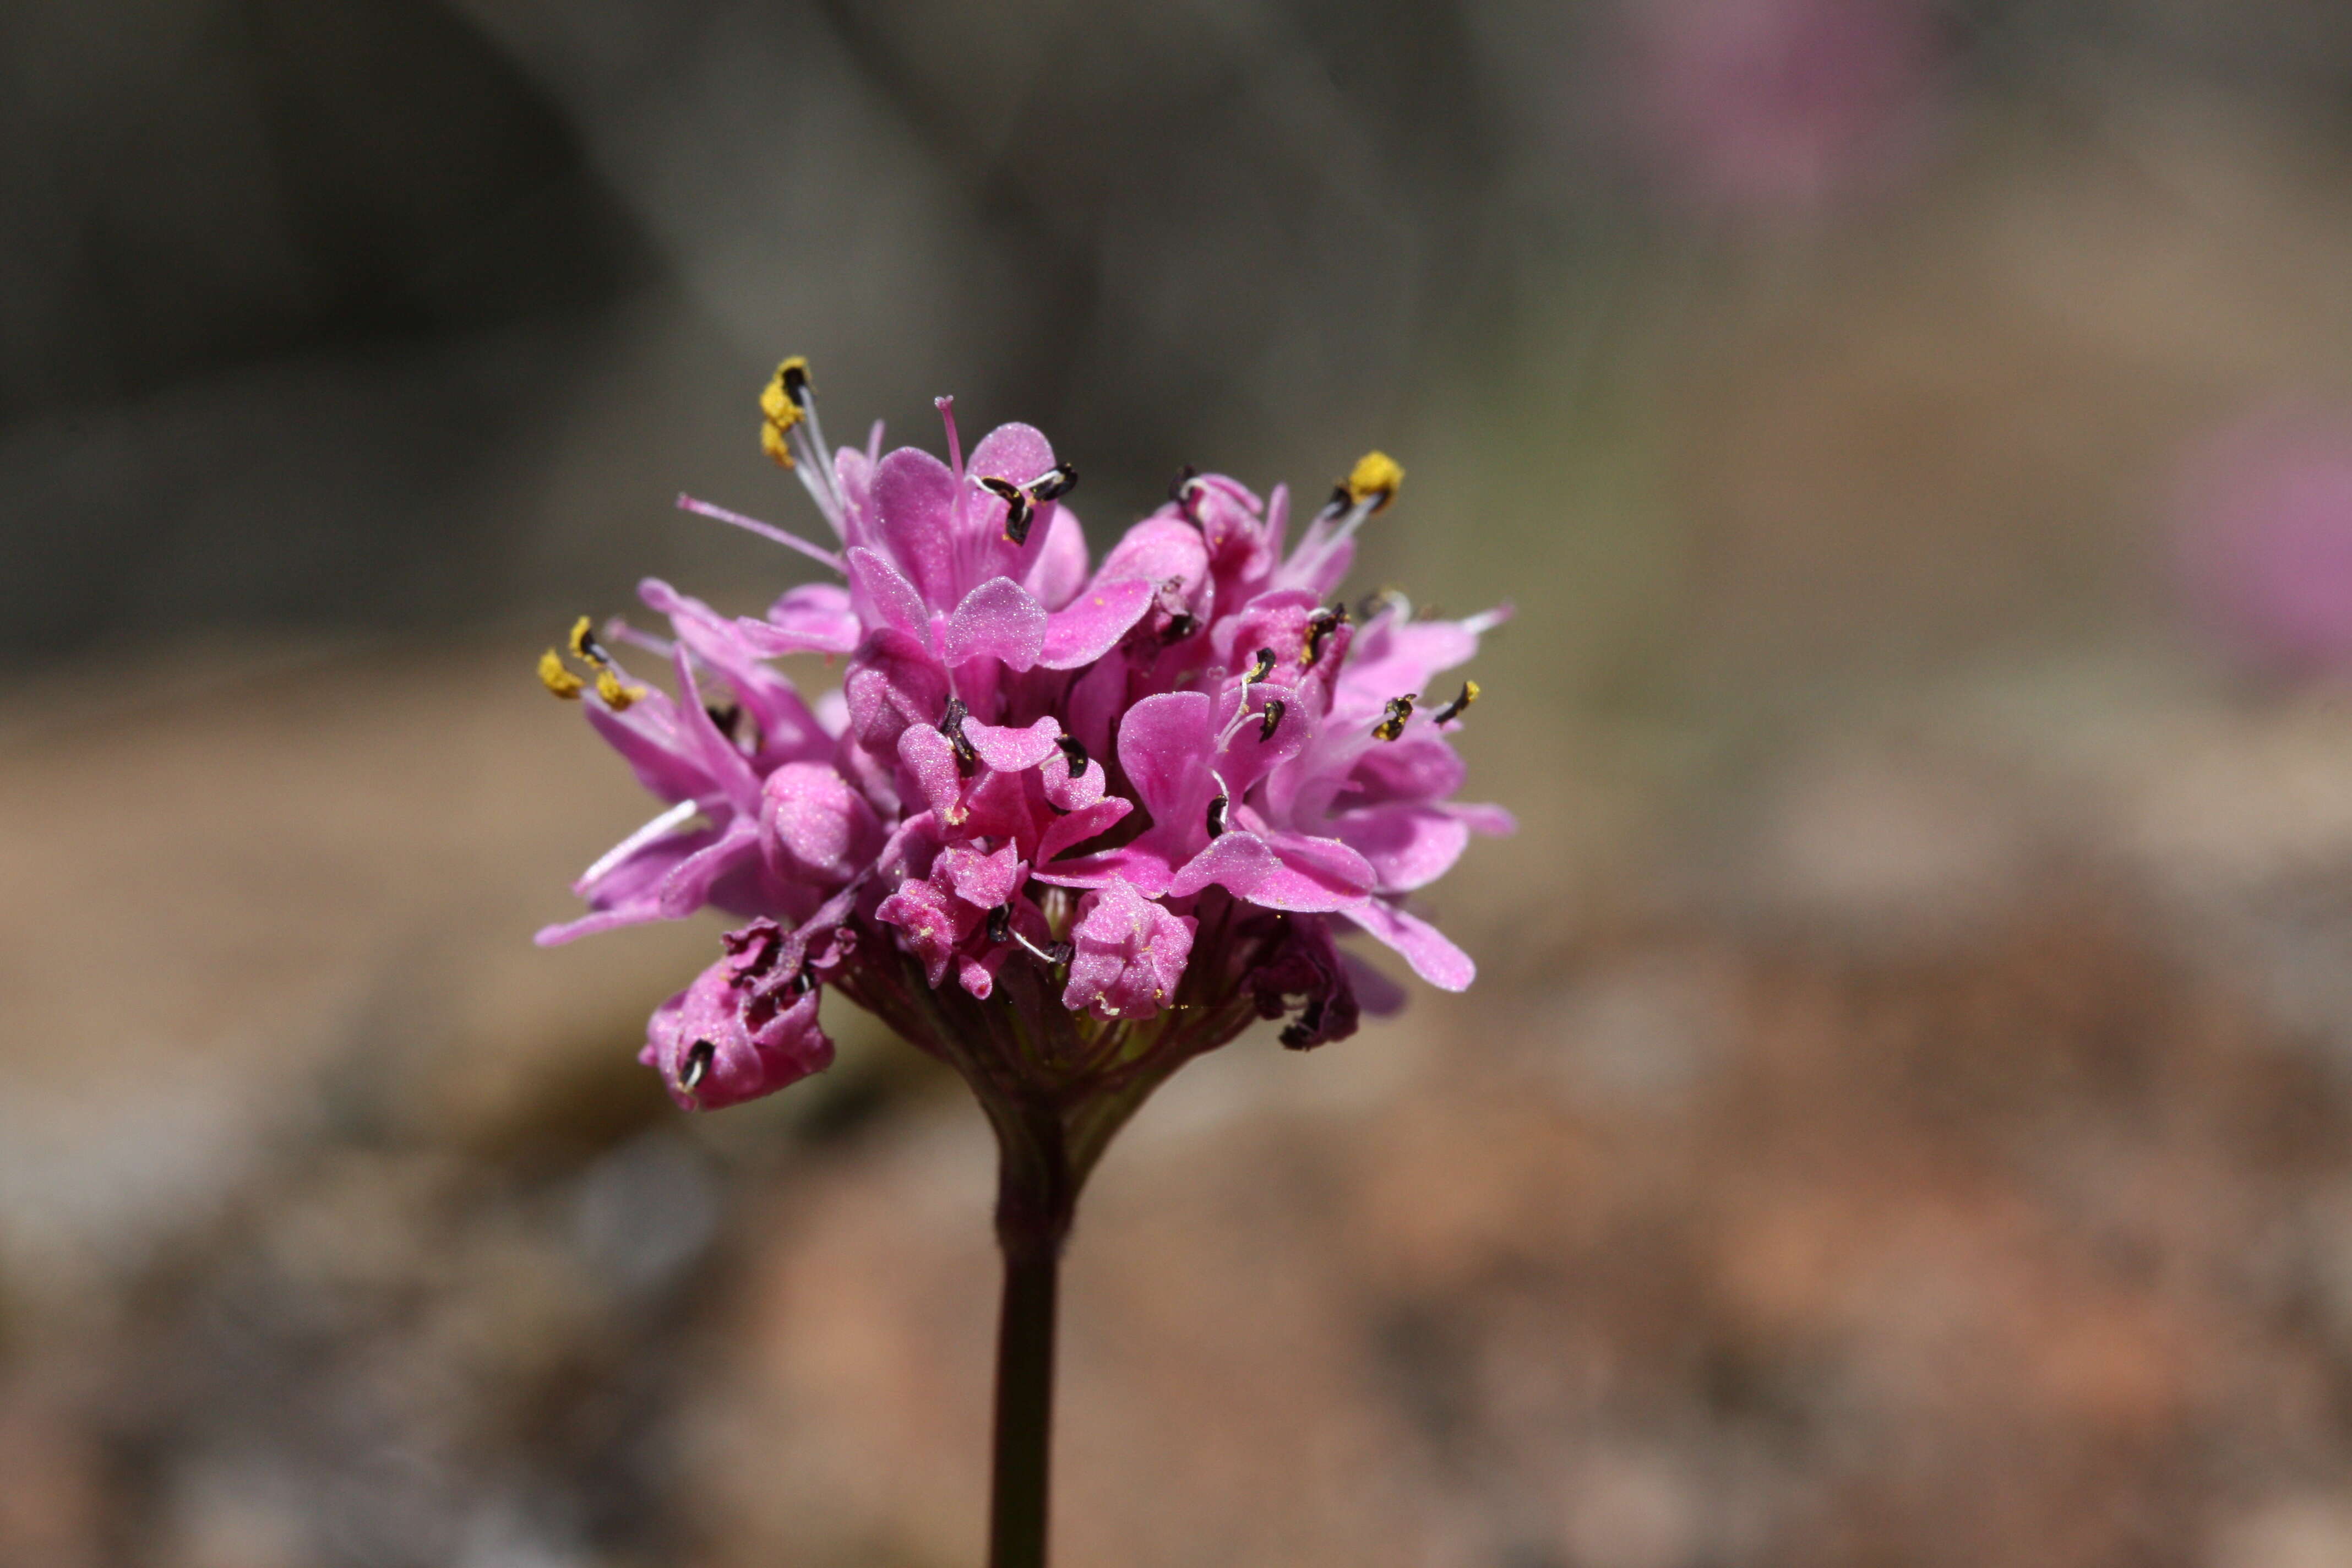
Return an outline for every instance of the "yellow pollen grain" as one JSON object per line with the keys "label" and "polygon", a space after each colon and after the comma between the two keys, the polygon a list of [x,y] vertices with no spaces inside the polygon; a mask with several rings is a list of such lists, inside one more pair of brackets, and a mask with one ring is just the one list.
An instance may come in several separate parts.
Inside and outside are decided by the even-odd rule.
{"label": "yellow pollen grain", "polygon": [[1382,453],[1376,450],[1360,457],[1342,484],[1351,501],[1360,504],[1369,498],[1377,498],[1373,510],[1377,511],[1386,506],[1401,487],[1404,471],[1396,462]]}
{"label": "yellow pollen grain", "polygon": [[550,693],[562,700],[575,700],[580,697],[584,686],[583,680],[565,667],[556,650],[550,647],[541,658],[538,667],[539,678]]}
{"label": "yellow pollen grain", "polygon": [[592,617],[583,615],[576,622],[569,636],[568,646],[574,657],[584,661],[601,665],[603,661],[599,655],[593,630]]}
{"label": "yellow pollen grain", "polygon": [[789,470],[795,466],[786,438],[787,433],[806,417],[803,410],[793,401],[785,384],[788,374],[797,372],[804,379],[806,375],[806,360],[797,356],[782,361],[760,395],[760,405],[763,419],[761,437],[762,452],[780,466]]}
{"label": "yellow pollen grain", "polygon": [[625,685],[612,669],[599,669],[595,684],[598,696],[614,711],[624,711],[635,701],[647,694],[646,688]]}

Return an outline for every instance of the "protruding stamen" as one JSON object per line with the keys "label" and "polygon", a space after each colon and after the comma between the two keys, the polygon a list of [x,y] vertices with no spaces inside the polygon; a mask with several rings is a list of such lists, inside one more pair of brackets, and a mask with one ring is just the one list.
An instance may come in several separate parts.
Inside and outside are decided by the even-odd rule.
{"label": "protruding stamen", "polygon": [[1306,639],[1301,654],[1301,666],[1310,668],[1320,660],[1324,641],[1340,626],[1348,624],[1349,617],[1344,605],[1318,607],[1307,616]]}
{"label": "protruding stamen", "polygon": [[1384,454],[1376,450],[1368,453],[1359,459],[1341,486],[1351,504],[1360,505],[1369,500],[1372,511],[1379,511],[1392,500],[1403,479],[1402,468]]}
{"label": "protruding stamen", "polygon": [[790,471],[796,466],[788,435],[806,418],[806,401],[809,385],[805,358],[795,356],[782,362],[759,398],[763,420],[761,435],[762,451],[779,466]]}
{"label": "protruding stamen", "polygon": [[1079,474],[1074,465],[1063,460],[1023,487],[1037,503],[1044,503],[1056,500],[1075,489]]}
{"label": "protruding stamen", "polygon": [[1269,679],[1276,664],[1276,656],[1271,647],[1262,647],[1255,650],[1254,666],[1241,676],[1241,685],[1244,689],[1251,685]]}
{"label": "protruding stamen", "polygon": [[566,668],[557,651],[552,647],[544,652],[538,664],[538,676],[545,687],[553,696],[565,700],[575,700],[580,698],[585,684],[583,679]]}
{"label": "protruding stamen", "polygon": [[1086,772],[1090,763],[1088,753],[1081,742],[1074,735],[1064,733],[1056,738],[1055,743],[1066,763],[1070,778],[1075,781]]}
{"label": "protruding stamen", "polygon": [[1219,793],[1213,797],[1207,807],[1205,824],[1209,837],[1213,840],[1223,836],[1227,829],[1227,821],[1231,804],[1229,794],[1225,793],[1221,784]]}
{"label": "protruding stamen", "polygon": [[1259,740],[1261,743],[1270,742],[1278,730],[1286,710],[1286,704],[1279,700],[1270,700],[1262,713],[1259,732]]}
{"label": "protruding stamen", "polygon": [[1024,544],[1034,521],[1034,507],[1030,494],[1020,486],[1001,478],[983,476],[978,479],[982,487],[1004,501],[1007,509],[1003,535],[1005,540],[1017,545]]}
{"label": "protruding stamen", "polygon": [[689,1093],[694,1091],[706,1076],[715,1058],[717,1046],[711,1041],[705,1038],[696,1040],[689,1046],[680,1068],[678,1079],[681,1089]]}
{"label": "protruding stamen", "polygon": [[1184,464],[1171,483],[1168,491],[1169,498],[1179,509],[1185,520],[1198,525],[1200,521],[1192,510],[1192,500],[1199,485],[1199,470],[1192,464]]}
{"label": "protruding stamen", "polygon": [[637,828],[588,868],[578,879],[581,885],[594,883],[645,847],[678,828],[697,816],[700,808],[698,802],[690,798],[674,804]]}
{"label": "protruding stamen", "polygon": [[625,684],[613,668],[606,667],[599,668],[595,680],[595,689],[601,700],[615,712],[625,711],[636,701],[648,694],[648,688]]}
{"label": "protruding stamen", "polygon": [[1076,951],[1073,943],[1058,942],[1041,946],[1022,933],[1013,924],[1012,906],[1009,902],[988,910],[985,931],[986,939],[992,945],[1016,944],[1047,965],[1057,967],[1069,962]]}
{"label": "protruding stamen", "polygon": [[574,657],[593,665],[602,666],[609,664],[609,657],[594,636],[592,618],[584,615],[579,617],[569,636],[568,646]]}
{"label": "protruding stamen", "polygon": [[1442,726],[1458,718],[1475,702],[1480,695],[1480,688],[1475,679],[1465,679],[1459,694],[1434,712],[1432,716],[1433,724]]}
{"label": "protruding stamen", "polygon": [[978,763],[978,754],[964,731],[964,721],[969,716],[968,707],[960,696],[950,696],[938,728],[950,742],[961,770],[968,774]]}
{"label": "protruding stamen", "polygon": [[803,540],[782,529],[680,492],[675,502],[679,509],[745,530],[802,553],[838,573],[845,571],[842,558],[835,552]]}
{"label": "protruding stamen", "polygon": [[1407,693],[1387,700],[1383,719],[1373,727],[1372,733],[1382,742],[1393,742],[1400,738],[1413,710],[1418,693]]}

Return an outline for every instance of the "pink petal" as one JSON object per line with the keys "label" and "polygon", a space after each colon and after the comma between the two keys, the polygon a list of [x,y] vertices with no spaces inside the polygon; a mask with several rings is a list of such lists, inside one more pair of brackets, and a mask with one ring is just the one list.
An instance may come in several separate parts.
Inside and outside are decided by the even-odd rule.
{"label": "pink petal", "polygon": [[712,887],[758,850],[757,823],[746,816],[730,824],[713,843],[679,862],[663,880],[658,894],[658,906],[663,918],[681,919],[708,905]]}
{"label": "pink petal", "polygon": [[1178,518],[1156,516],[1136,523],[1105,558],[1099,574],[1106,578],[1139,577],[1156,587],[1171,580],[1178,581],[1188,595],[1208,574],[1208,553],[1199,530]]}
{"label": "pink petal", "polygon": [[958,845],[942,851],[934,866],[933,879],[943,879],[957,897],[978,909],[990,909],[1009,902],[1019,888],[1024,869],[1015,847],[1009,843],[991,855]]}
{"label": "pink petal", "polygon": [[882,829],[872,809],[830,765],[793,762],[778,768],[763,783],[761,818],[763,844],[778,874],[836,883],[853,875],[881,844]]}
{"label": "pink petal", "polygon": [[626,761],[641,785],[662,801],[676,802],[710,792],[711,783],[698,759],[677,734],[675,706],[665,693],[656,691],[638,700],[627,713],[616,713],[601,703],[583,703],[585,721]]}
{"label": "pink petal", "polygon": [[968,475],[998,478],[1025,486],[1055,467],[1055,458],[1048,439],[1034,426],[1015,422],[999,426],[981,439],[970,454],[965,466]]}
{"label": "pink petal", "polygon": [[1045,638],[1036,663],[1049,669],[1075,668],[1097,661],[1128,633],[1150,608],[1155,592],[1151,584],[1132,578],[1097,582],[1062,609],[1048,616]]}
{"label": "pink petal", "polygon": [[1066,503],[1055,503],[1051,521],[1039,523],[1045,537],[1022,583],[1049,611],[1062,609],[1085,585],[1088,570],[1087,549],[1082,526]]}
{"label": "pink petal", "polygon": [[1129,882],[1146,897],[1157,898],[1168,890],[1173,869],[1163,856],[1140,842],[1077,859],[1032,868],[1032,879],[1052,885],[1081,889],[1101,888],[1117,879]]}
{"label": "pink petal", "polygon": [[1361,881],[1331,878],[1328,864],[1290,864],[1263,837],[1245,831],[1228,831],[1176,872],[1167,889],[1170,896],[1187,897],[1214,883],[1264,908],[1308,912],[1345,909],[1362,898],[1362,888],[1370,884],[1369,867]]}
{"label": "pink petal", "polygon": [[1011,773],[1037,767],[1057,753],[1056,742],[1060,732],[1056,720],[1047,715],[1025,728],[991,726],[967,717],[963,724],[964,736],[984,763],[995,771]]}
{"label": "pink petal", "polygon": [[897,752],[901,763],[914,775],[926,804],[944,820],[958,825],[963,818],[962,781],[952,742],[932,724],[910,723],[897,738]]}
{"label": "pink petal", "polygon": [[687,648],[682,642],[673,647],[673,658],[681,695],[677,706],[680,737],[698,755],[714,785],[726,795],[740,813],[756,813],[761,781],[741,752],[717,726],[705,707]]}
{"label": "pink petal", "polygon": [[1048,616],[1033,595],[1008,578],[998,576],[975,587],[958,605],[948,623],[943,638],[943,661],[952,668],[979,657],[992,657],[1013,671],[1031,669],[1046,643]]}
{"label": "pink petal", "polygon": [[1517,832],[1517,825],[1513,814],[1496,804],[1475,803],[1448,805],[1443,808],[1475,833],[1489,836],[1509,836]]}
{"label": "pink petal", "polygon": [[875,538],[909,578],[928,605],[944,610],[954,602],[952,521],[957,487],[953,474],[940,459],[917,447],[902,447],[886,455],[875,471],[872,490],[875,511]]}
{"label": "pink petal", "polygon": [[1330,830],[1370,862],[1377,875],[1376,888],[1383,893],[1403,892],[1427,885],[1448,871],[1465,848],[1471,828],[1444,808],[1411,805],[1378,806],[1342,813],[1329,820]]}
{"label": "pink petal", "polygon": [[1045,865],[1055,857],[1103,833],[1125,818],[1132,809],[1131,804],[1121,797],[1108,796],[1055,819],[1041,837],[1036,855],[1039,865]]}
{"label": "pink petal", "polygon": [[1213,740],[1210,726],[1213,700],[1202,692],[1174,692],[1150,696],[1128,710],[1119,726],[1117,756],[1141,802],[1160,824],[1168,825],[1184,809],[1204,779]]}
{"label": "pink petal", "polygon": [[810,584],[789,590],[771,605],[763,620],[742,618],[737,623],[748,643],[766,658],[803,651],[844,655],[854,650],[862,633],[846,589],[833,584]]}
{"label": "pink petal", "polygon": [[1418,974],[1430,983],[1453,992],[1466,989],[1475,978],[1475,967],[1472,960],[1433,925],[1378,900],[1368,898],[1347,906],[1342,912],[1377,939],[1403,956]]}
{"label": "pink petal", "polygon": [[933,645],[929,608],[912,583],[885,558],[863,547],[853,547],[848,552],[848,572],[853,584],[866,595],[887,626],[929,649]]}

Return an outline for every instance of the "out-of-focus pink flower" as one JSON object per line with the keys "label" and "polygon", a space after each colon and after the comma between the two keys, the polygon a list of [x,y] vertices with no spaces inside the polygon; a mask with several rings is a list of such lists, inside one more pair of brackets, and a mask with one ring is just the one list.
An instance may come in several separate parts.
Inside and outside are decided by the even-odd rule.
{"label": "out-of-focus pink flower", "polygon": [[2352,414],[2283,410],[2259,415],[2205,441],[2189,457],[2179,487],[2177,563],[2182,589],[2197,619],[2242,658],[2289,671],[2352,668]]}
{"label": "out-of-focus pink flower", "polygon": [[[1283,1040],[1301,1048],[1350,1034],[1360,1011],[1393,1008],[1392,987],[1340,957],[1332,936],[1360,929],[1442,987],[1470,984],[1469,958],[1405,905],[1457,858],[1470,832],[1510,830],[1499,808],[1454,804],[1463,772],[1449,740],[1477,689],[1444,699],[1432,679],[1470,658],[1501,612],[1456,622],[1419,621],[1395,595],[1357,616],[1328,599],[1351,564],[1356,531],[1395,496],[1402,472],[1378,453],[1362,459],[1290,543],[1286,491],[1262,499],[1230,478],[1191,473],[1090,572],[1083,535],[1065,500],[1076,477],[1034,428],[1004,425],[965,455],[945,399],[947,454],[824,447],[804,369],[789,361],[765,398],[768,446],[803,481],[835,536],[825,546],[699,501],[682,505],[765,535],[841,573],[844,584],[792,590],[758,618],[730,619],[656,581],[640,595],[671,623],[668,638],[615,626],[613,641],[657,650],[673,666],[676,696],[634,684],[611,648],[582,629],[541,668],[668,805],[583,876],[590,914],[541,933],[544,942],[711,906],[756,918],[726,938],[727,956],[655,1014],[645,1055],[683,1105],[710,1109],[779,1089],[831,1059],[816,1019],[818,988],[831,984],[963,1072],[996,1115],[1071,1114],[1073,1136],[1106,1139],[1118,1118],[1079,1114],[1091,1102],[1130,1108],[1157,1079],[1265,1016],[1294,1015]],[[809,707],[767,660],[792,653],[847,654],[840,700]]]}
{"label": "out-of-focus pink flower", "polygon": [[1621,12],[1629,58],[1620,85],[1627,130],[1654,175],[1678,196],[1700,205],[1753,208],[1809,208],[1882,184],[1904,170],[1923,150],[1938,118],[1941,92],[1934,18],[1927,0],[1630,0]]}

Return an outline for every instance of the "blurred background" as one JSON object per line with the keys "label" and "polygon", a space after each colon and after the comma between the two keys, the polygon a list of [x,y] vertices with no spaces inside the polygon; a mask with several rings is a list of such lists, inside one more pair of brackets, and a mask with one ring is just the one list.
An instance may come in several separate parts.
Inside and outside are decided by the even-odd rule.
{"label": "blurred background", "polygon": [[1368,538],[1355,592],[1397,583],[1444,614],[1517,603],[1478,665],[1470,792],[1517,810],[1521,837],[1476,847],[1430,902],[1484,968],[1478,987],[1305,1057],[1254,1035],[1173,1082],[1098,1173],[1067,1268],[1057,1529],[1065,1563],[1412,1568],[1839,1568],[1994,1564],[2318,1568],[2352,1562],[2352,27],[2320,0],[1162,0],[1157,4],[664,0],[89,0],[0,7],[0,1563],[940,1568],[979,1560],[993,1292],[988,1138],[959,1089],[847,1014],[835,1070],[770,1102],[688,1120],[632,1060],[646,1011],[707,960],[701,923],[533,950],[574,874],[643,815],[625,773],[530,676],[538,649],[651,573],[746,611],[801,577],[797,560],[670,509],[680,488],[805,529],[806,502],[758,453],[754,395],[781,354],[811,355],[834,437],[937,441],[929,398],[955,393],[966,431],[1027,418],[1077,463],[1097,545],[1152,506],[1184,461],[1315,492],[1375,445],[1412,474]]}

